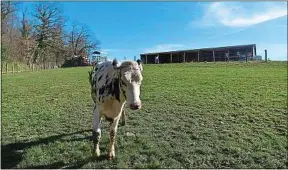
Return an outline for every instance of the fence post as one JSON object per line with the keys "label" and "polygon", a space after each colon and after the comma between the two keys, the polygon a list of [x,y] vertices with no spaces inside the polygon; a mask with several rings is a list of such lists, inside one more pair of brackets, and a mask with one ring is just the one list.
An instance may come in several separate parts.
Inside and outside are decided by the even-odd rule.
{"label": "fence post", "polygon": [[32,63],[32,72],[34,72],[34,63]]}
{"label": "fence post", "polygon": [[14,73],[14,63],[12,61],[12,73]]}

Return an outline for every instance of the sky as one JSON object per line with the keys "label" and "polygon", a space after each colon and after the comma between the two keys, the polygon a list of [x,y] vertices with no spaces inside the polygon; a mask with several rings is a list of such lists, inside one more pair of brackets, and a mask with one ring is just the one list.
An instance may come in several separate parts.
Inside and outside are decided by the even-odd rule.
{"label": "sky", "polygon": [[[287,60],[287,2],[224,2],[198,2],[194,1],[188,2],[132,2],[102,2],[93,1],[82,2],[59,2],[67,22],[67,30],[74,21],[88,27],[96,38],[101,41],[100,50],[105,54],[107,54],[109,59],[117,58],[119,60],[127,59],[132,60],[135,55],[138,60],[141,53],[163,51],[225,46],[248,44],[257,44],[257,54],[264,56],[264,50],[267,48],[268,58],[272,60]],[[37,2],[22,2],[21,4],[23,9],[32,5]]]}

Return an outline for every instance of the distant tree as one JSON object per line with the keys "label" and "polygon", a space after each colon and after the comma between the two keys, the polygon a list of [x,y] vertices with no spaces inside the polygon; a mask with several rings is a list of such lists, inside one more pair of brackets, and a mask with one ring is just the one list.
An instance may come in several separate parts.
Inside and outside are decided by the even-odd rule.
{"label": "distant tree", "polygon": [[66,41],[68,53],[69,56],[71,57],[75,55],[78,56],[87,56],[90,54],[91,50],[96,49],[99,47],[100,43],[100,41],[99,41],[93,37],[89,29],[83,26],[76,25],[76,23],[75,22],[72,26],[72,30],[66,35]]}
{"label": "distant tree", "polygon": [[30,22],[27,18],[27,7],[22,13],[22,18],[20,24],[21,25],[19,29],[19,30],[21,34],[21,38],[20,45],[21,54],[23,57],[23,61],[21,62],[25,62],[31,66],[33,58],[33,49],[35,45],[35,42],[32,36],[33,36],[31,20]]}
{"label": "distant tree", "polygon": [[61,66],[67,58],[71,58],[71,56],[77,55],[82,57],[82,59],[76,62],[86,63],[88,57],[92,50],[99,48],[100,41],[94,38],[89,29],[78,24],[74,24],[71,31],[64,32],[65,21],[58,3],[54,2],[40,2],[31,9],[27,8],[22,12],[22,16],[17,17],[16,12],[18,12],[18,3],[15,2],[9,1],[1,1],[1,60],[9,62],[22,62],[32,66],[32,63],[42,64],[40,65]]}
{"label": "distant tree", "polygon": [[1,61],[3,62],[7,62],[8,58],[8,50],[6,46],[4,45],[2,45],[1,50]]}
{"label": "distant tree", "polygon": [[47,2],[42,2],[35,6],[35,10],[33,14],[32,14],[36,20],[36,24],[34,26],[34,30],[35,32],[34,37],[36,42],[34,50],[33,61],[34,62],[39,62],[43,64],[47,62],[50,62],[55,61],[56,55],[54,54],[62,50],[63,50],[62,33],[63,28],[64,24],[64,18],[62,17],[60,8],[55,3]]}
{"label": "distant tree", "polygon": [[17,28],[18,19],[16,14],[17,8],[17,4],[19,3],[8,1],[2,1],[1,4],[1,46],[5,46],[6,53],[6,57],[3,57],[8,61],[14,61],[18,60],[21,56],[19,53],[19,42],[20,34]]}
{"label": "distant tree", "polygon": [[2,35],[8,32],[8,27],[9,19],[11,19],[12,14],[14,14],[17,10],[17,4],[19,4],[14,2],[8,1],[1,1],[1,35]]}

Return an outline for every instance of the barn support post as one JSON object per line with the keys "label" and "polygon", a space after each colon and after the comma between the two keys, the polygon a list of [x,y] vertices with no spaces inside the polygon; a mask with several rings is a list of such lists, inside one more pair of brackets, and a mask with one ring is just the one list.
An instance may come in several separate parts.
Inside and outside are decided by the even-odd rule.
{"label": "barn support post", "polygon": [[256,46],[254,46],[255,57],[257,55]]}
{"label": "barn support post", "polygon": [[197,59],[199,63],[200,61],[200,51],[198,51],[198,58]]}
{"label": "barn support post", "polygon": [[145,55],[145,64],[147,64],[147,55]]}
{"label": "barn support post", "polygon": [[184,51],[183,57],[183,61],[185,64],[185,57],[186,53]]}
{"label": "barn support post", "polygon": [[215,53],[213,49],[213,62],[215,62]]}
{"label": "barn support post", "polygon": [[267,62],[267,49],[265,49],[265,62]]}
{"label": "barn support post", "polygon": [[170,53],[170,63],[172,63],[172,53]]}
{"label": "barn support post", "polygon": [[247,58],[248,53],[247,55],[248,51],[247,53],[247,48],[245,48],[245,58],[247,63],[248,61],[248,56]]}
{"label": "barn support post", "polygon": [[228,48],[228,57],[227,58],[229,63],[229,60],[230,52]]}

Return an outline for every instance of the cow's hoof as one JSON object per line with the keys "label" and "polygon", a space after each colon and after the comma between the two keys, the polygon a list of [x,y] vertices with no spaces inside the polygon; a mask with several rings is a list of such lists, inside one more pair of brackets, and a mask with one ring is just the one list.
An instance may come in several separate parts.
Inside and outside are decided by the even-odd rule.
{"label": "cow's hoof", "polygon": [[93,154],[92,152],[93,156],[99,157],[100,155],[100,150],[93,150]]}
{"label": "cow's hoof", "polygon": [[113,160],[115,157],[115,155],[108,155],[108,160]]}

